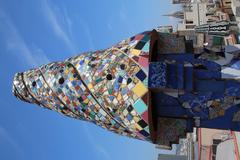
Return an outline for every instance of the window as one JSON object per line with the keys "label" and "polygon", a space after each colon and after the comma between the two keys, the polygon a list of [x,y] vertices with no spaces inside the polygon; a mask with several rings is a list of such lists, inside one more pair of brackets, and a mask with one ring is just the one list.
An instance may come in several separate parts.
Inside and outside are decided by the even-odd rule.
{"label": "window", "polygon": [[186,24],[193,24],[193,21],[191,20],[186,20]]}
{"label": "window", "polygon": [[195,25],[186,25],[186,29],[194,29]]}
{"label": "window", "polygon": [[212,159],[215,160],[216,158],[217,148],[218,144],[219,144],[223,141],[220,139],[213,139],[212,152]]}

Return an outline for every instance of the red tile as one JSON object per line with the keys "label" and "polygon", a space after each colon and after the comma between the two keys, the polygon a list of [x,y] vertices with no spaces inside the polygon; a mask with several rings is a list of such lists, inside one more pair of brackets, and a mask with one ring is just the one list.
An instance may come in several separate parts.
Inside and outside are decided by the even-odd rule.
{"label": "red tile", "polygon": [[142,98],[142,99],[147,106],[148,104],[148,96],[149,96],[147,92]]}
{"label": "red tile", "polygon": [[141,116],[144,121],[148,123],[148,111],[145,111]]}
{"label": "red tile", "polygon": [[137,63],[139,59],[139,57],[135,56],[134,56],[133,58]]}
{"label": "red tile", "polygon": [[140,40],[145,36],[143,35],[137,35],[135,38],[135,40]]}
{"label": "red tile", "polygon": [[140,56],[139,60],[138,61],[139,64],[145,68],[147,68],[149,64],[148,58],[147,58]]}

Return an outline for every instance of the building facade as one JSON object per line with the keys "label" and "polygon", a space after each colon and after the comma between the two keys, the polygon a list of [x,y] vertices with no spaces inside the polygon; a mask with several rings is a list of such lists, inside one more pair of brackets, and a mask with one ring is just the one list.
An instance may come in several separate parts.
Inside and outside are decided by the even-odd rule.
{"label": "building facade", "polygon": [[168,33],[173,33],[173,26],[158,26],[156,29],[157,32]]}
{"label": "building facade", "polygon": [[202,160],[226,160],[224,159],[238,160],[240,159],[239,150],[239,137],[239,132],[235,132],[224,130],[217,130],[211,129],[201,128],[199,130],[198,128],[198,133],[199,153],[199,159]]}
{"label": "building facade", "polygon": [[172,0],[173,5],[174,4],[178,4],[189,3],[192,1],[190,0]]}
{"label": "building facade", "polygon": [[159,154],[158,159],[159,160],[187,160],[187,157],[186,156],[174,155],[173,155]]}

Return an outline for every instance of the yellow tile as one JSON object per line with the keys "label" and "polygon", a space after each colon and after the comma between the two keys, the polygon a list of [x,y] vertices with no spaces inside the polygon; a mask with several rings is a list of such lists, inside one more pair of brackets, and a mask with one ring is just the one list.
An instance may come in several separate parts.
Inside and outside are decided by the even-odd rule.
{"label": "yellow tile", "polygon": [[133,49],[132,48],[130,53],[138,56],[139,54],[140,56],[141,51],[139,50]]}
{"label": "yellow tile", "polygon": [[139,82],[138,82],[132,90],[138,97],[142,97],[147,91],[148,93],[148,89],[145,87],[143,83]]}
{"label": "yellow tile", "polygon": [[135,126],[136,129],[138,130],[142,130],[142,127],[136,123]]}
{"label": "yellow tile", "polygon": [[87,104],[88,102],[89,104],[89,99],[88,98],[83,101],[83,102]]}
{"label": "yellow tile", "polygon": [[141,121],[140,120],[140,118],[136,116],[133,117],[135,118],[133,118],[135,122]]}
{"label": "yellow tile", "polygon": [[124,116],[122,115],[119,116],[121,117],[119,118],[124,119]]}
{"label": "yellow tile", "polygon": [[69,80],[70,82],[74,80],[74,77],[69,77]]}
{"label": "yellow tile", "polygon": [[88,87],[90,90],[93,89],[93,85],[90,83],[89,82]]}
{"label": "yellow tile", "polygon": [[122,98],[121,94],[118,94],[117,99],[119,102]]}
{"label": "yellow tile", "polygon": [[65,72],[65,74],[68,74],[69,72],[70,71],[66,69]]}

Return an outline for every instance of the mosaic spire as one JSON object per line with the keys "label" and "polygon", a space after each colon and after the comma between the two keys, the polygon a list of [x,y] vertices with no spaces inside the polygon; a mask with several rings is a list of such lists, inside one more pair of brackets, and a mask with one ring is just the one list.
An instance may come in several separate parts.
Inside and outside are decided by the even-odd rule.
{"label": "mosaic spire", "polygon": [[86,52],[78,56],[70,58],[65,61],[52,63],[21,73],[17,73],[14,78],[13,87],[13,92],[16,97],[24,101],[37,104],[43,107],[60,113],[67,116],[78,119],[91,122],[101,127],[119,134],[135,138],[150,141],[150,136],[148,118],[148,60],[150,44],[151,32],[145,32],[123,41],[109,49],[92,52]]}

